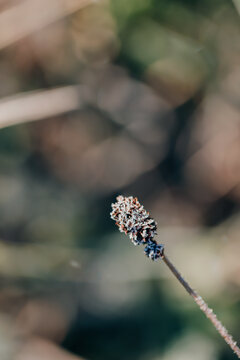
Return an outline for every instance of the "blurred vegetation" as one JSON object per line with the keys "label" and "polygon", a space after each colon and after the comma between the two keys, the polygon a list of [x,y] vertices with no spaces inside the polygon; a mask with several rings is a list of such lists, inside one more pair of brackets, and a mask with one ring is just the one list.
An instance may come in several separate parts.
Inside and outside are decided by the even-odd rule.
{"label": "blurred vegetation", "polygon": [[0,96],[0,215],[0,355],[1,359],[34,360],[41,359],[42,350],[46,359],[74,359],[67,353],[58,352],[60,348],[87,359],[186,360],[226,360],[235,358],[219,336],[161,263],[152,263],[117,230],[109,216],[111,203],[118,194],[136,195],[159,224],[158,238],[180,270],[216,312],[235,338],[239,339],[240,280],[239,252],[240,216],[240,86],[240,15],[237,1],[140,0],[58,1],[0,0]]}

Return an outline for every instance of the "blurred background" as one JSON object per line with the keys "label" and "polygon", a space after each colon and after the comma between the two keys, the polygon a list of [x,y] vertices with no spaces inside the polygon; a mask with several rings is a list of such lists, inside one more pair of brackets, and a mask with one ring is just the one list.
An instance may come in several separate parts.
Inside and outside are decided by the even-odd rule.
{"label": "blurred background", "polygon": [[236,339],[240,341],[240,100],[240,1],[174,0],[0,0],[0,306],[0,360],[193,360],[227,360],[236,358],[205,317],[163,264],[152,262],[143,255],[143,247],[133,247],[128,238],[121,234],[110,218],[111,204],[119,194],[136,196],[158,223],[158,241],[164,244],[169,257],[215,311]]}

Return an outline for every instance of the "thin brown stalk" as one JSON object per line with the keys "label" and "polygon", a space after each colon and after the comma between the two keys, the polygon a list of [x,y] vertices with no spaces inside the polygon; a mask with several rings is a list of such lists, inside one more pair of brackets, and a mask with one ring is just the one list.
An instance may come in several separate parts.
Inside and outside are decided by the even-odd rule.
{"label": "thin brown stalk", "polygon": [[176,268],[169,259],[163,252],[161,256],[161,258],[188,293],[190,295],[191,295],[196,303],[206,316],[212,323],[218,332],[223,338],[237,356],[239,359],[240,357],[240,349],[238,346],[236,341],[234,341],[233,337],[229,334],[227,330],[217,318],[217,317],[211,308],[208,307],[208,306],[202,298],[197,294],[195,290],[193,290],[186,280],[185,280]]}

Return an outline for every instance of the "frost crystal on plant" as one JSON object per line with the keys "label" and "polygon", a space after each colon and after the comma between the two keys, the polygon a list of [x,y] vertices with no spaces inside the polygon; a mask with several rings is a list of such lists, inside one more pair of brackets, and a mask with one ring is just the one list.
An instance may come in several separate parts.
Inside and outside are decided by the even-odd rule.
{"label": "frost crystal on plant", "polygon": [[111,217],[115,221],[121,232],[125,232],[125,234],[128,234],[130,238],[134,245],[138,245],[142,244],[145,245],[145,254],[153,260],[157,260],[161,256],[161,252],[163,249],[163,245],[158,245],[156,241],[153,239],[156,234],[157,226],[155,220],[150,217],[149,214],[139,202],[137,198],[120,196],[117,197],[117,203],[112,204],[112,208]]}

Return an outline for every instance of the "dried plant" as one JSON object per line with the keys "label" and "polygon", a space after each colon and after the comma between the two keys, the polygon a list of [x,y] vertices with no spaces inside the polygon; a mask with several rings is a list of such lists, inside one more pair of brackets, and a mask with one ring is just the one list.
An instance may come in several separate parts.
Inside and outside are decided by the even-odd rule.
{"label": "dried plant", "polygon": [[213,311],[197,293],[185,280],[176,268],[168,258],[165,253],[163,245],[157,243],[154,237],[156,235],[157,225],[154,219],[149,216],[149,214],[139,202],[137,198],[130,197],[118,196],[116,203],[112,204],[111,218],[115,221],[121,232],[128,234],[134,245],[139,245],[141,244],[145,246],[144,251],[146,255],[154,261],[160,259],[162,259],[174,275],[183,286],[190,296],[191,295],[196,303],[206,316],[212,323],[218,332],[224,339],[236,355],[240,358],[240,349],[227,330],[217,318]]}

